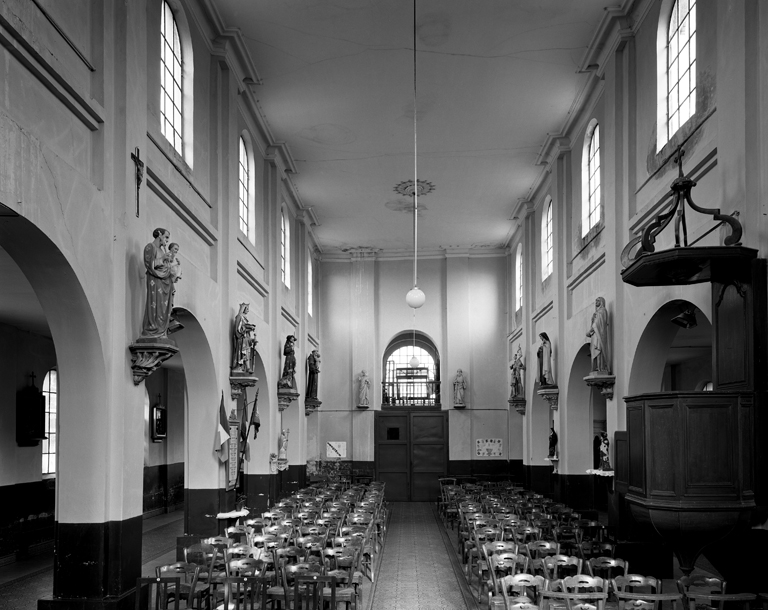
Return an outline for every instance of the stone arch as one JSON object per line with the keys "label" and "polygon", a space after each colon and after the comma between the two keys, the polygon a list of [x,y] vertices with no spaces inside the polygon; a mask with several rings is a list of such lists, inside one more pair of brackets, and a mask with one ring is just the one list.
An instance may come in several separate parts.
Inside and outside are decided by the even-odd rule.
{"label": "stone arch", "polygon": [[[628,383],[628,395],[635,395],[647,392],[660,392],[664,381],[665,369],[670,358],[670,351],[676,341],[679,332],[688,332],[670,322],[673,318],[689,307],[694,309],[698,325],[695,335],[699,337],[709,337],[710,368],[711,366],[711,322],[702,309],[691,302],[683,299],[674,299],[661,305],[649,320],[639,339],[632,362]],[[706,345],[702,345],[700,350],[704,352]],[[711,380],[711,369],[707,374]]]}
{"label": "stone arch", "polygon": [[[176,307],[173,314],[185,328],[171,335],[177,344],[184,371],[186,390],[184,482],[187,495],[185,511],[185,531],[189,533],[204,534],[218,527],[214,521],[212,525],[203,515],[219,512],[218,491],[224,487],[225,474],[215,450],[215,445],[219,419],[219,407],[222,396],[210,343],[203,327],[194,313],[185,308]],[[224,406],[228,414],[234,405],[228,393],[228,388],[224,388]]]}
{"label": "stone arch", "polygon": [[[22,216],[4,215],[0,218],[0,245],[19,267],[33,289],[45,315],[54,344],[59,374],[59,399],[60,403],[56,497],[56,518],[58,523],[99,523],[111,520],[110,503],[105,500],[105,491],[108,487],[110,456],[115,453],[110,449],[110,417],[113,411],[107,385],[106,348],[99,330],[94,309],[85,291],[85,284],[66,254],[36,225]],[[53,588],[57,592],[58,581]]]}
{"label": "stone arch", "polygon": [[561,455],[561,468],[564,473],[585,475],[586,470],[592,468],[592,444],[595,413],[602,414],[604,419],[606,409],[605,398],[598,389],[588,386],[583,378],[591,373],[590,346],[585,343],[578,351],[573,360],[568,380],[566,399],[561,420],[562,432],[559,439]]}

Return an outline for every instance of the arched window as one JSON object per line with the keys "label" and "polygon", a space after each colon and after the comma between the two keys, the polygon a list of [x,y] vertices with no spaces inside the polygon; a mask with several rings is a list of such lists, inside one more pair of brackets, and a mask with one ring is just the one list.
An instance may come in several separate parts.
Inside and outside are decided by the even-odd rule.
{"label": "arched window", "polygon": [[440,377],[438,352],[434,344],[426,335],[412,331],[405,331],[394,338],[385,351],[383,362],[384,366],[382,400],[382,404],[400,406],[440,406]]}
{"label": "arched window", "polygon": [[657,36],[657,86],[659,91],[657,116],[658,120],[658,136],[657,149],[661,149],[696,111],[696,54],[696,0],[669,0],[662,5]]}
{"label": "arched window", "polygon": [[284,285],[288,288],[290,288],[290,227],[289,220],[286,215],[285,210],[281,210],[281,278]]}
{"label": "arched window", "polygon": [[541,229],[542,265],[542,281],[553,273],[553,220],[552,199],[548,198],[542,218]]}
{"label": "arched window", "polygon": [[515,301],[515,309],[516,311],[521,309],[523,304],[523,263],[522,244],[518,244],[516,251],[515,262],[515,276],[516,280]]}
{"label": "arched window", "polygon": [[160,111],[161,129],[162,133],[178,153],[183,156],[183,118],[184,120],[182,53],[178,27],[172,10],[168,2],[163,2],[161,17],[161,75],[160,80],[161,88]]}
{"label": "arched window", "polygon": [[307,303],[308,315],[313,316],[313,297],[314,299],[313,290],[313,260],[311,252],[308,252],[307,261]]}
{"label": "arched window", "polygon": [[602,201],[601,190],[601,182],[600,135],[599,125],[595,119],[590,124],[585,139],[585,144],[583,152],[582,173],[582,237],[586,237],[590,230],[601,221],[601,205]]}
{"label": "arched window", "polygon": [[42,441],[42,475],[56,474],[57,423],[58,401],[58,378],[56,369],[51,369],[46,375],[43,384],[43,393],[45,401],[45,435],[47,438]]}
{"label": "arched window", "polygon": [[239,137],[239,226],[241,231],[250,238],[251,234],[250,219],[250,172],[248,154],[244,137]]}

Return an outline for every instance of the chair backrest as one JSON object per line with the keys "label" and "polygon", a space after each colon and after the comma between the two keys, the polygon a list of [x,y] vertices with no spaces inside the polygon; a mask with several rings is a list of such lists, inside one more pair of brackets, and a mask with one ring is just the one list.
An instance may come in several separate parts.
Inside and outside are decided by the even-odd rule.
{"label": "chair backrest", "polygon": [[574,593],[593,592],[606,592],[606,583],[604,578],[586,575],[576,575],[567,577],[562,580],[565,591]]}
{"label": "chair backrest", "polygon": [[561,579],[570,576],[581,574],[582,570],[582,560],[575,556],[570,556],[558,554],[550,556],[544,558],[544,562],[546,566],[551,578],[556,579]]}
{"label": "chair backrest", "polygon": [[541,592],[541,600],[540,605],[545,609],[552,607],[562,608],[563,606],[570,607],[577,604],[584,603],[590,603],[597,606],[598,610],[604,609],[607,596],[606,592],[573,593],[549,590]]}
{"label": "chair backrest", "polygon": [[253,577],[260,576],[263,569],[264,561],[249,557],[246,558],[232,559],[228,561],[226,565],[227,569],[227,575],[233,577]]}
{"label": "chair backrest", "polygon": [[[336,594],[337,580],[335,576],[323,576],[316,574],[311,575],[303,575],[296,578],[294,584],[294,591],[293,610],[323,610],[325,606],[324,602],[328,602],[328,608],[336,609]],[[324,597],[324,590],[328,590],[328,597]]]}
{"label": "chair backrest", "polygon": [[527,552],[531,558],[541,558],[548,555],[555,555],[560,554],[560,548],[558,543],[553,541],[532,541],[527,544]]}
{"label": "chair backrest", "polygon": [[613,589],[618,592],[639,593],[649,593],[654,594],[659,592],[659,581],[656,577],[634,574],[628,574],[625,576],[618,576],[612,579]]}
{"label": "chair backrest", "polygon": [[235,559],[250,557],[257,559],[261,556],[261,549],[257,547],[245,544],[237,544],[225,550],[225,560],[228,561]]}
{"label": "chair backrest", "polygon": [[630,603],[640,600],[646,602],[651,602],[657,610],[661,608],[665,603],[674,610],[679,610],[679,604],[683,598],[682,594],[672,594],[650,593],[645,592],[641,593],[632,593],[617,591],[615,592],[619,605],[619,610],[624,610],[625,607],[632,608],[636,608],[636,610],[642,610],[641,606],[634,606]]}
{"label": "chair backrest", "polygon": [[200,573],[208,577],[213,570],[213,566],[218,554],[218,550],[213,545],[204,543],[196,543],[184,548],[184,557],[186,562],[197,564],[200,568]]}
{"label": "chair backrest", "polygon": [[726,594],[726,581],[716,577],[694,576],[684,576],[677,580],[678,591],[682,594],[687,595],[689,591],[696,593]]}
{"label": "chair backrest", "polygon": [[594,576],[598,576],[609,579],[619,575],[624,576],[628,573],[629,563],[623,559],[607,557],[590,558],[588,562],[590,573]]}
{"label": "chair backrest", "polygon": [[252,610],[263,609],[267,607],[267,592],[270,585],[270,579],[263,577],[237,577],[229,576],[222,579],[224,594],[224,601],[223,608],[230,610]]}
{"label": "chair backrest", "polygon": [[[508,607],[510,606],[510,598],[523,595],[527,597],[537,604],[540,601],[542,592],[545,590],[547,581],[544,577],[525,573],[511,575],[505,576],[498,580],[498,586]],[[517,595],[511,596],[509,592],[513,592]]]}
{"label": "chair backrest", "polygon": [[179,596],[174,595],[170,598],[169,593],[180,588],[181,580],[179,577],[159,577],[151,578],[137,578],[136,591],[136,597],[135,610],[168,610],[169,599],[172,599],[172,610],[179,610]]}

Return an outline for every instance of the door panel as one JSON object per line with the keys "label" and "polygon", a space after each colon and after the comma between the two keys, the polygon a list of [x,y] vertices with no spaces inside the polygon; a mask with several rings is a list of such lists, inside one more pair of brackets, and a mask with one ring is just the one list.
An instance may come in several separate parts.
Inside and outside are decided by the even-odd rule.
{"label": "door panel", "polygon": [[395,501],[435,501],[439,494],[438,478],[447,474],[447,452],[448,432],[446,412],[400,412],[390,413],[378,411],[375,417],[375,456],[378,479],[387,483],[387,497]]}

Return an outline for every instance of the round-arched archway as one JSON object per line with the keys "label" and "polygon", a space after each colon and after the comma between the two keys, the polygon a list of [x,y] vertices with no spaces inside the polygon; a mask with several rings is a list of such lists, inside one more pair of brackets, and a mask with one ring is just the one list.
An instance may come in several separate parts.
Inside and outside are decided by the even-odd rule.
{"label": "round-arched archway", "polygon": [[[635,395],[647,392],[672,391],[693,391],[712,380],[712,323],[698,306],[686,300],[672,300],[661,306],[651,318],[642,333],[633,358],[628,385],[628,395]],[[685,327],[680,325],[695,322],[695,326]]]}

